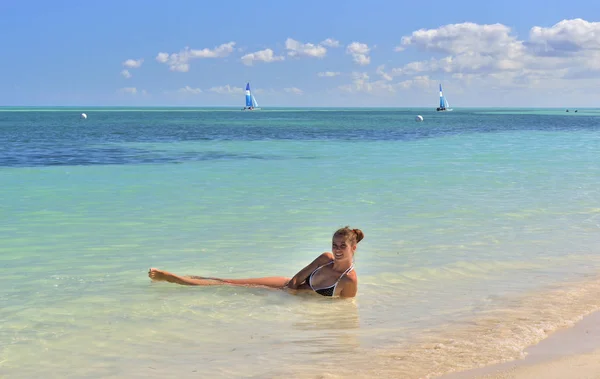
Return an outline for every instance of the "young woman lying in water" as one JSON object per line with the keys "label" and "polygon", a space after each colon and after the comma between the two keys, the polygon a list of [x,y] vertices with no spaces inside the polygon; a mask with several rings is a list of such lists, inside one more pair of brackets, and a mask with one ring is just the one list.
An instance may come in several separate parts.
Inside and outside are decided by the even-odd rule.
{"label": "young woman lying in water", "polygon": [[358,244],[364,237],[364,233],[359,229],[352,229],[345,227],[335,231],[332,240],[332,252],[325,252],[291,278],[281,277],[271,277],[240,279],[227,279],[191,276],[180,276],[161,270],[151,268],[148,273],[151,279],[157,281],[166,281],[183,285],[196,285],[200,286],[219,285],[250,286],[260,286],[278,289],[307,290],[313,291],[323,296],[355,297],[357,290],[357,276],[354,270],[353,258]]}

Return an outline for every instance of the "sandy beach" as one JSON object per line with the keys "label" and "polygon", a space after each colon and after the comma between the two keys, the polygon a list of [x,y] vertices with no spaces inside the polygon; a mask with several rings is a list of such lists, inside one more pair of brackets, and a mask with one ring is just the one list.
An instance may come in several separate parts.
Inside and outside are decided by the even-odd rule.
{"label": "sandy beach", "polygon": [[524,359],[442,376],[440,379],[562,379],[600,379],[600,310],[585,317],[571,328],[563,329],[554,333],[540,343],[527,349]]}

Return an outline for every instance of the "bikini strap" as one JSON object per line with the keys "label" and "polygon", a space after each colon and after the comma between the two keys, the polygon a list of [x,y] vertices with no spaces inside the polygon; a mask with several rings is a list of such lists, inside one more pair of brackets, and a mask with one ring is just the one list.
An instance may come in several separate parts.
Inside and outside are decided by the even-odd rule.
{"label": "bikini strap", "polygon": [[[311,280],[314,274],[323,267],[331,264],[335,262],[333,261],[331,261],[318,267],[309,275],[308,280],[309,287],[314,290],[313,286],[312,288]],[[339,282],[339,279],[338,280]]]}
{"label": "bikini strap", "polygon": [[333,291],[332,296],[334,295],[338,284],[339,284],[339,282],[343,277],[345,275],[354,269],[354,264],[352,264],[338,279],[335,283],[333,287]]}
{"label": "bikini strap", "polygon": [[348,273],[354,269],[354,264],[352,264],[348,269],[344,271],[344,273],[340,276],[336,282],[336,285],[343,277],[344,276],[348,274]]}

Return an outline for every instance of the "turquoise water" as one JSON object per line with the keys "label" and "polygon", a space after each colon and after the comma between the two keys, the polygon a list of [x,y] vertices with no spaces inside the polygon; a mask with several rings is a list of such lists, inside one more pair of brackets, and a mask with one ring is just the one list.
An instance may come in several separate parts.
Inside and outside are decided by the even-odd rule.
{"label": "turquoise water", "polygon": [[[442,114],[423,109],[281,109],[248,113],[230,109],[0,108],[0,268],[0,374],[12,377],[155,377],[169,375],[210,377],[341,376],[422,377],[519,357],[527,346],[600,306],[600,232],[600,110],[579,110],[578,114],[555,110],[466,109]],[[366,236],[356,252],[359,294],[353,301],[290,295],[281,291],[233,287],[188,287],[152,282],[145,276],[150,266],[178,273],[224,277],[291,276],[330,246],[331,233],[344,224],[363,229]],[[417,113],[426,119],[421,124],[413,121]]]}

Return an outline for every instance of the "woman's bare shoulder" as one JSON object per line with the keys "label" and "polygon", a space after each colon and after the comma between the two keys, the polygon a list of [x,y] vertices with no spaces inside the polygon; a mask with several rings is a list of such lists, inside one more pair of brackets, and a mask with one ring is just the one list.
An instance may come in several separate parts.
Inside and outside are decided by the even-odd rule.
{"label": "woman's bare shoulder", "polygon": [[334,257],[332,253],[330,252],[323,252],[318,258],[318,259],[323,261],[326,262],[333,260],[334,260]]}
{"label": "woman's bare shoulder", "polygon": [[344,276],[345,279],[350,282],[357,283],[358,279],[357,280],[357,275],[355,270],[352,270]]}

